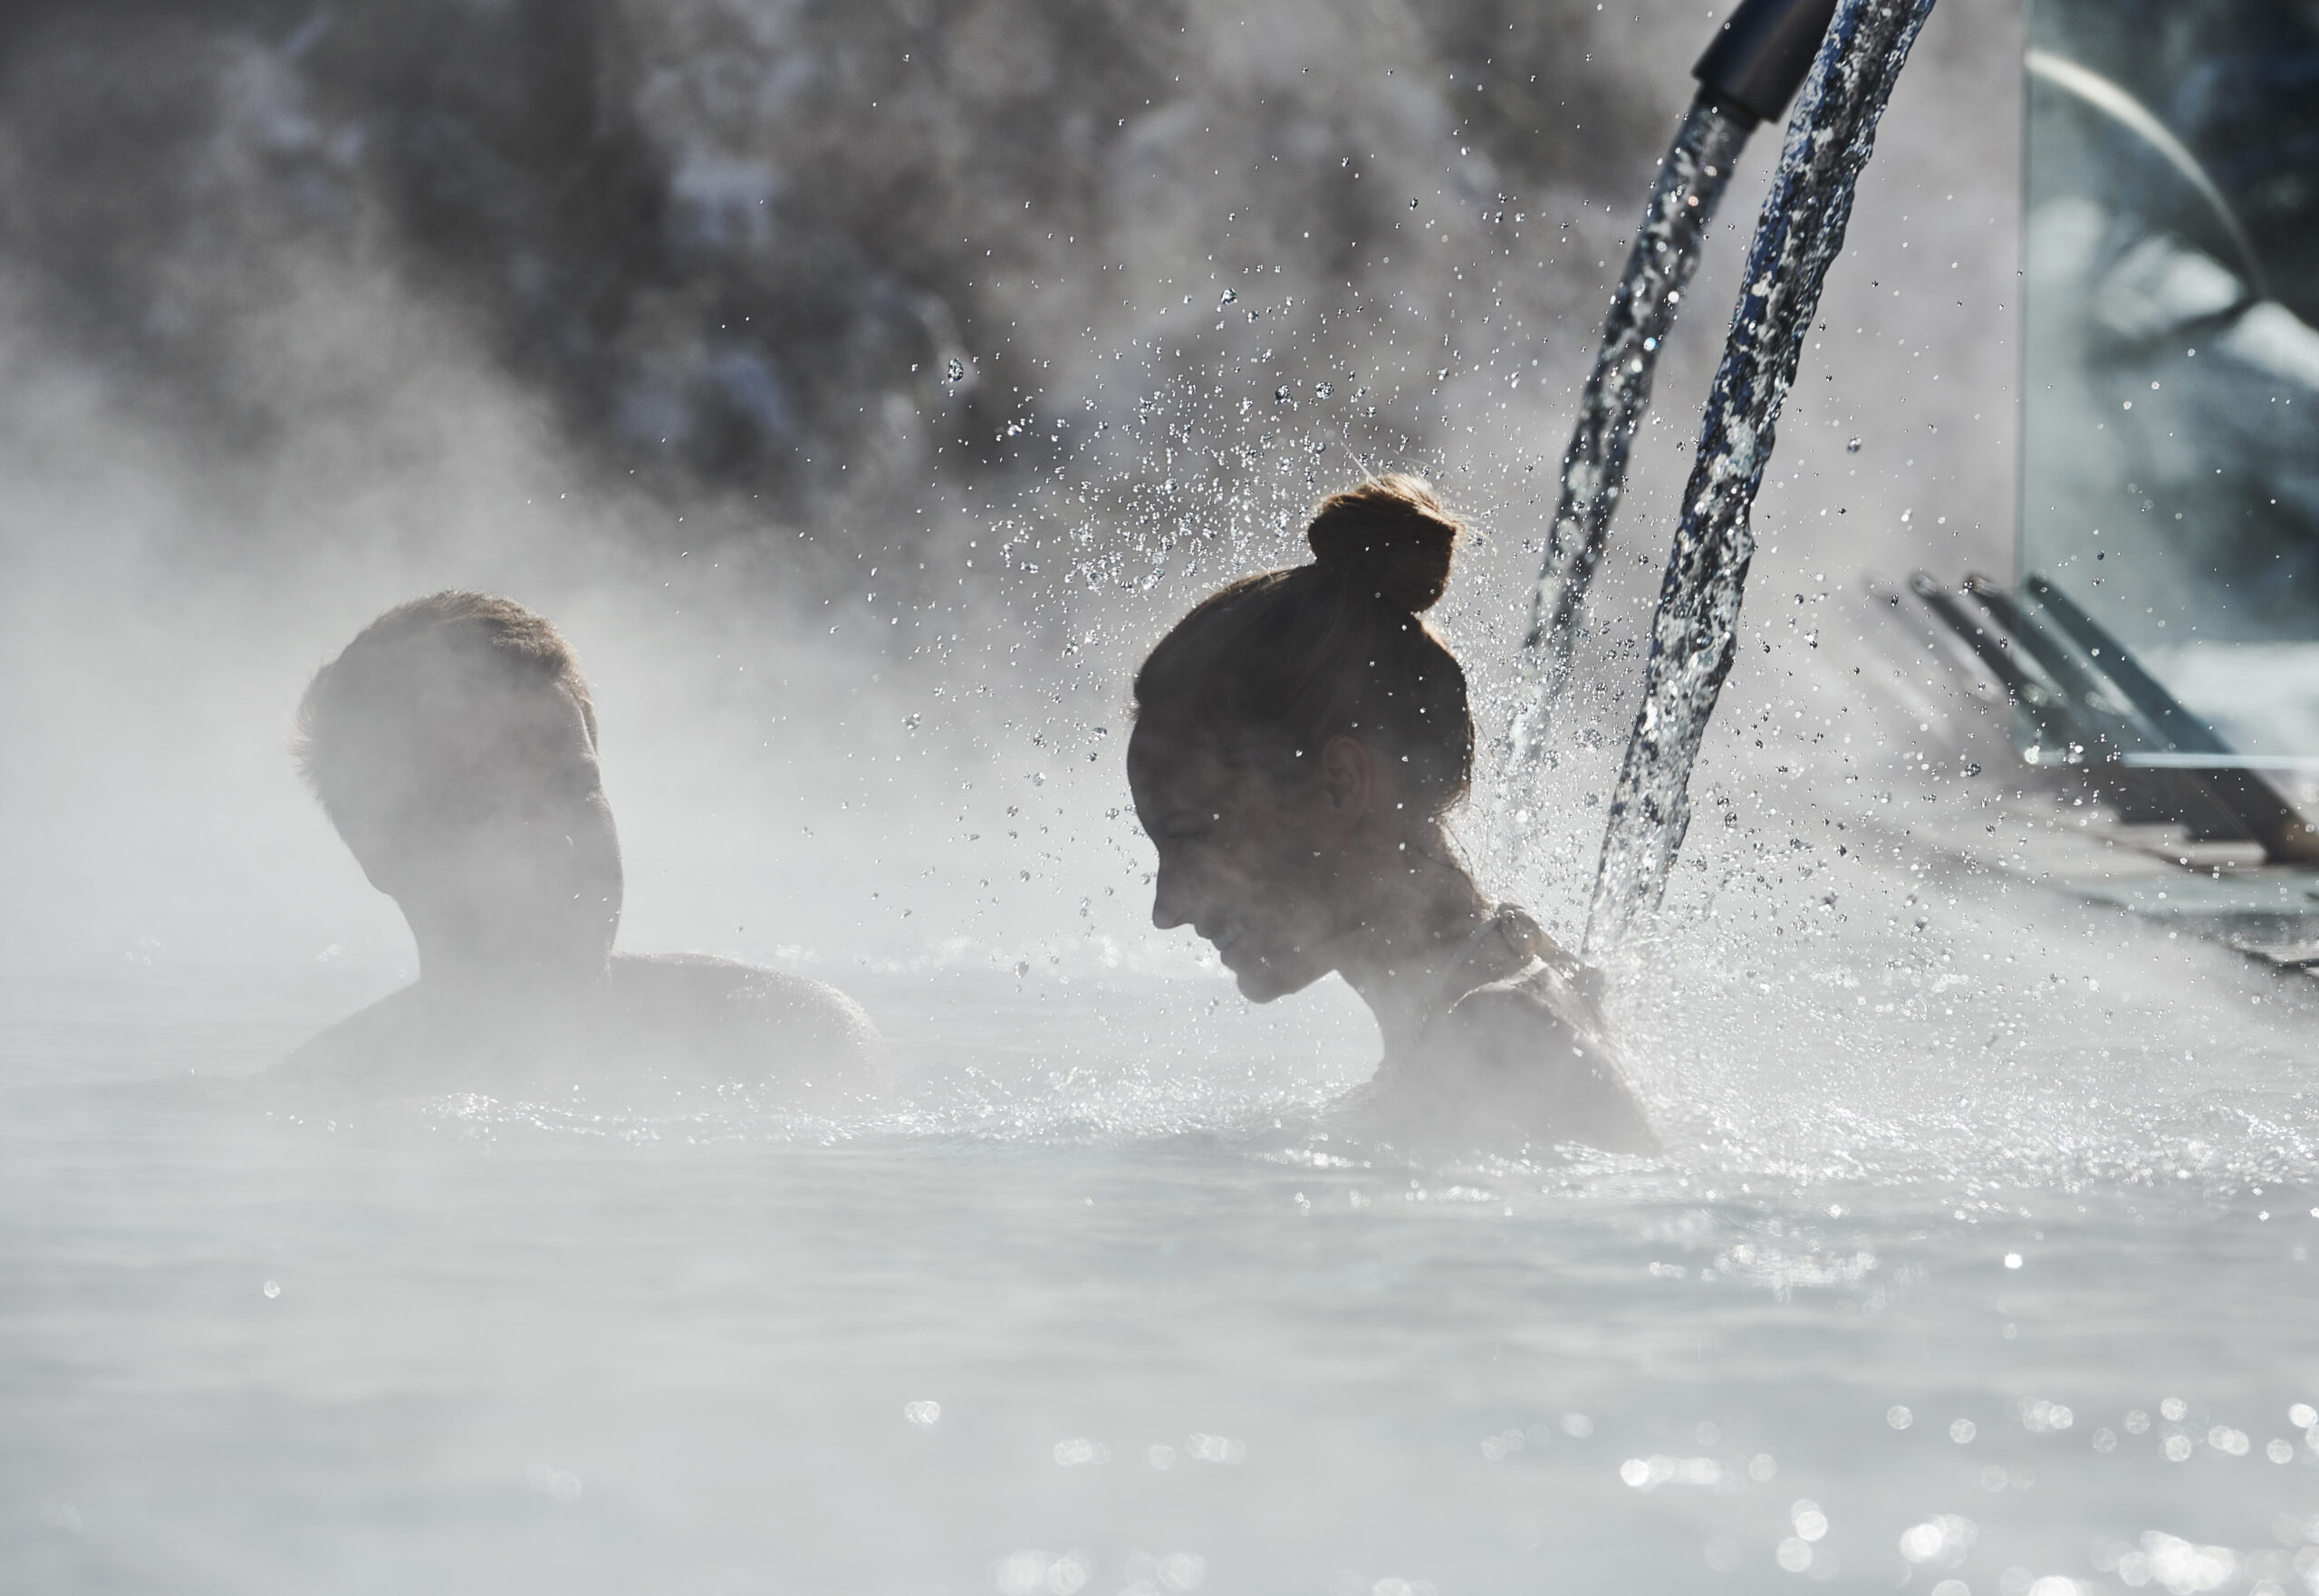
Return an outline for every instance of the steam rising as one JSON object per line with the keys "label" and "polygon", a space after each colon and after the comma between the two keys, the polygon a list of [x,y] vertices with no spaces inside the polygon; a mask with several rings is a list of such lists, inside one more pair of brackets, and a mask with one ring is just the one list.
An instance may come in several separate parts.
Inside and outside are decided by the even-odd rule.
{"label": "steam rising", "polygon": [[[1482,530],[1437,612],[1476,685],[1485,778],[1460,831],[1484,880],[1569,934],[1590,878],[1690,438],[1773,139],[1742,168],[1672,343],[1578,655],[1564,743],[1524,818],[1491,776],[1561,448],[1624,243],[1713,20],[1705,6],[1331,1],[272,5],[13,7],[0,38],[0,1051],[10,1085],[0,1178],[0,1564],[46,1589],[939,1590],[1424,1591],[1691,1589],[1707,1570],[1860,1589],[1918,1565],[1982,1590],[2078,1590],[2077,1574],[2283,1586],[2308,1559],[2309,1365],[2309,1000],[2235,954],[2035,887],[2054,828],[2013,801],[2004,731],[1854,597],[1862,572],[2001,567],[2011,531],[2018,7],[1943,0],[1894,96],[1755,513],[1761,547],[1668,917],[1613,997],[1672,1156],[1664,1165],[1411,1158],[1313,1117],[1374,1060],[1369,1022],[1339,988],[1250,1011],[1184,938],[1156,936],[1121,766],[1129,673],[1160,630],[1226,578],[1294,560],[1312,502],[1367,468],[1419,468]],[[893,1103],[838,1120],[774,1101],[656,1119],[474,1097],[317,1113],[159,1074],[246,1072],[406,976],[410,945],[292,774],[289,718],[311,671],[390,604],[452,586],[505,592],[555,620],[585,660],[628,872],[623,947],[731,953],[829,977],[864,1000],[904,1068]]]}
{"label": "steam rising", "polygon": [[[1443,613],[1487,695],[1550,498],[1551,457],[1656,145],[1681,103],[1698,14],[1489,6],[1095,7],[993,1],[964,12],[768,5],[44,9],[13,13],[5,82],[5,717],[18,769],[5,851],[10,955],[44,966],[337,958],[392,978],[402,934],[294,787],[281,744],[303,676],[391,602],[451,584],[507,591],[556,619],[581,646],[602,704],[608,781],[632,856],[627,943],[913,958],[947,945],[1009,965],[1094,945],[1177,957],[1140,928],[1141,841],[1116,809],[1124,678],[1141,646],[1201,591],[1242,569],[1288,561],[1312,498],[1368,467],[1418,466],[1496,536],[1460,572]],[[1766,513],[1768,567],[1858,566],[1920,543],[1928,520],[1996,549],[2005,502],[2004,315],[2011,202],[2004,197],[2002,38],[1935,31],[1900,97],[1829,312]],[[1712,250],[1670,364],[1584,668],[1614,725],[1705,354],[1718,336],[1736,240]],[[1516,888],[1551,918],[1596,830],[1586,769]],[[1832,445],[1866,433],[1868,474]]]}

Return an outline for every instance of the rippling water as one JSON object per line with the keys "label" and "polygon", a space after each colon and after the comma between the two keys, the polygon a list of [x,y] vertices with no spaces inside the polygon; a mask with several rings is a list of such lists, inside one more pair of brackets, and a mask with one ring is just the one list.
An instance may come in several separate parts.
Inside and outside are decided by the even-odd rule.
{"label": "rippling water", "polygon": [[[2311,985],[1926,849],[1841,892],[1823,918],[1729,934],[1777,894],[1729,892],[1725,920],[1691,914],[1623,990],[1627,1025],[1676,1151],[1664,1162],[1453,1158],[1365,1141],[1324,1109],[1374,1050],[1366,1020],[1340,989],[1252,1013],[1219,980],[903,970],[853,982],[894,1040],[896,1100],[818,1118],[729,1101],[642,1118],[592,1102],[293,1103],[231,1079],[351,1000],[308,974],[178,990],[152,983],[9,991],[0,1147],[0,1586],[38,1591],[1370,1592],[1829,1588],[1992,1592],[2295,1589],[2319,1529],[2313,1251],[2319,1239],[2319,1125],[2308,1088]],[[1853,860],[1891,840],[1856,827]]]}

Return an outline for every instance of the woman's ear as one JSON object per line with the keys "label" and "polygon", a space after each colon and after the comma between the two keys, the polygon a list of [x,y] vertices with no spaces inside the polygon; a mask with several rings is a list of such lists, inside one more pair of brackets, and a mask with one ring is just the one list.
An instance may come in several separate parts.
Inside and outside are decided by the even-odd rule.
{"label": "woman's ear", "polygon": [[1347,736],[1333,736],[1320,752],[1321,792],[1330,821],[1341,833],[1350,830],[1367,815],[1373,805],[1379,776],[1375,757],[1367,745]]}

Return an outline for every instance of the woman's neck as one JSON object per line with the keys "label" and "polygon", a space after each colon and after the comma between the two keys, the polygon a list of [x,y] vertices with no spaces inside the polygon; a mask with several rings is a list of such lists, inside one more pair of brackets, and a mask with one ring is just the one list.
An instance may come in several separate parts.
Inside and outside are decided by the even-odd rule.
{"label": "woman's neck", "polygon": [[1358,927],[1345,937],[1335,966],[1370,1007],[1379,1025],[1389,1061],[1409,1053],[1432,1014],[1451,966],[1465,954],[1476,931],[1489,918],[1494,908],[1451,851],[1439,828],[1388,845],[1375,889],[1358,917]]}

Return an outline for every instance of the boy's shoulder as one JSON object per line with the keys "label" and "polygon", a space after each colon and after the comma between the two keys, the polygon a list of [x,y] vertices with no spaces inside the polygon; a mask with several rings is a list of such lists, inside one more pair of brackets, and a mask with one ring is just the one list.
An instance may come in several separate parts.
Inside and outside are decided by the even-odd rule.
{"label": "boy's shoulder", "polygon": [[702,954],[613,955],[611,967],[612,996],[624,1022],[659,1035],[684,1041],[711,1059],[740,1068],[747,1078],[786,1077],[809,1068],[847,1078],[874,1072],[879,1048],[876,1030],[859,1004],[825,982],[720,957]]}
{"label": "boy's shoulder", "polygon": [[347,1084],[361,1082],[383,1064],[428,1052],[428,1015],[419,983],[414,982],[376,1001],[310,1038],[274,1066],[274,1073],[283,1081]]}

